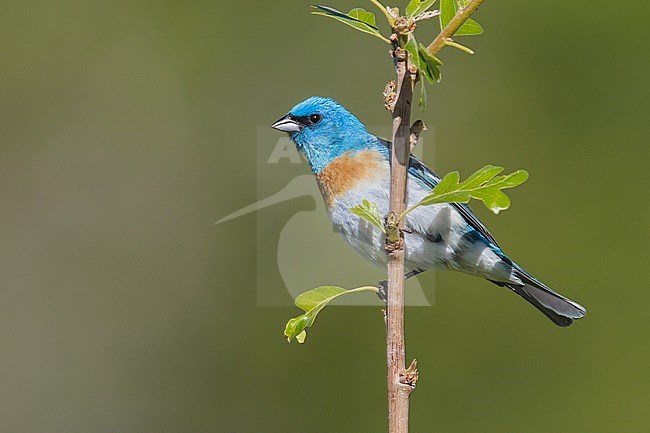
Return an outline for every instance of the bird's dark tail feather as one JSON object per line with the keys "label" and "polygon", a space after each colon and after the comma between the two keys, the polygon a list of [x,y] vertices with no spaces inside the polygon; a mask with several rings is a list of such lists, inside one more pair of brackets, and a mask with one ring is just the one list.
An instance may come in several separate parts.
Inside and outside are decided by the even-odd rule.
{"label": "bird's dark tail feather", "polygon": [[504,283],[495,283],[500,285],[504,285],[509,288],[522,297],[538,309],[557,325],[563,327],[571,325],[574,319],[578,319],[586,316],[586,309],[579,304],[555,292],[535,278],[526,271],[515,265],[514,274],[525,284],[519,285]]}

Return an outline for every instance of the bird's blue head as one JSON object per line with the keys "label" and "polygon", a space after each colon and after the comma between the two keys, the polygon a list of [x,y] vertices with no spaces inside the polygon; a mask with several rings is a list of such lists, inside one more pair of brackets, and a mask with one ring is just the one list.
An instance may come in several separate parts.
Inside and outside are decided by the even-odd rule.
{"label": "bird's blue head", "polygon": [[313,172],[317,174],[335,158],[349,151],[358,151],[376,145],[376,138],[367,132],[363,124],[336,101],[328,98],[314,96],[298,104],[290,110],[288,114],[277,121],[270,127],[288,133],[297,146],[306,158]]}

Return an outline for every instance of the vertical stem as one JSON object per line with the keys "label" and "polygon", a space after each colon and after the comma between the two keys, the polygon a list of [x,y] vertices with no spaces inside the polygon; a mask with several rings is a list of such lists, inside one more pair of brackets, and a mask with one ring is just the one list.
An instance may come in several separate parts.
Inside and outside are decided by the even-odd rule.
{"label": "vertical stem", "polygon": [[406,53],[398,47],[395,54],[395,66],[397,78],[397,99],[392,111],[393,125],[391,161],[390,210],[387,220],[387,230],[394,232],[388,238],[386,248],[388,252],[388,279],[386,325],[387,329],[387,368],[389,423],[389,433],[408,433],[409,396],[414,387],[414,381],[405,380],[409,375],[405,368],[404,329],[404,245],[401,221],[396,221],[396,216],[401,215],[405,208],[405,200],[408,162],[410,154],[410,119],[413,91],[412,77],[408,70]]}
{"label": "vertical stem", "polygon": [[[404,17],[400,17],[393,21],[389,19],[393,32],[391,40],[394,45],[395,72],[397,77],[395,102],[392,108],[393,127],[392,140],[390,194],[390,206],[385,225],[386,231],[386,249],[388,253],[387,306],[386,312],[387,342],[387,376],[389,423],[389,433],[408,433],[409,397],[414,388],[418,378],[415,360],[405,369],[404,324],[404,284],[405,280],[403,222],[399,216],[404,212],[406,205],[407,172],[410,155],[410,118],[412,105],[414,78],[409,70],[407,53],[403,48],[410,33],[414,30]],[[427,51],[433,55],[443,49],[454,34],[485,0],[470,0],[458,9],[454,17],[428,47]],[[386,98],[387,105],[390,98]]]}

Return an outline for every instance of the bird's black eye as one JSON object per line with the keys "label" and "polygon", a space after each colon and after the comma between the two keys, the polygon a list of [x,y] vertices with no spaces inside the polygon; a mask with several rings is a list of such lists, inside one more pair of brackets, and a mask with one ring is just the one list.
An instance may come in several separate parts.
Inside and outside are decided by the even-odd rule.
{"label": "bird's black eye", "polygon": [[309,116],[309,119],[312,124],[316,124],[320,122],[322,118],[323,117],[319,114],[313,114]]}

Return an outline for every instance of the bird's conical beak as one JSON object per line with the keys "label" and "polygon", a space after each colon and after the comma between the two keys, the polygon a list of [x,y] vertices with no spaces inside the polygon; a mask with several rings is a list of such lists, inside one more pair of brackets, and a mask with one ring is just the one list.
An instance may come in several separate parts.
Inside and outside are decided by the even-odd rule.
{"label": "bird's conical beak", "polygon": [[277,121],[271,125],[271,128],[288,133],[293,132],[297,132],[301,130],[302,126],[300,123],[293,119],[291,115],[288,114]]}

